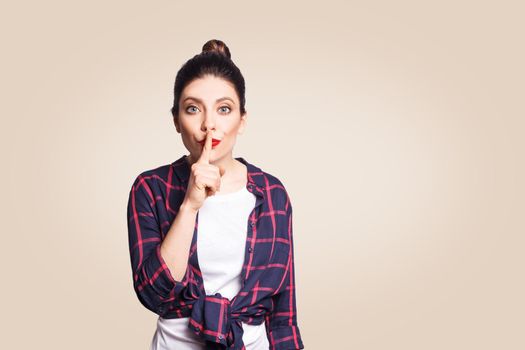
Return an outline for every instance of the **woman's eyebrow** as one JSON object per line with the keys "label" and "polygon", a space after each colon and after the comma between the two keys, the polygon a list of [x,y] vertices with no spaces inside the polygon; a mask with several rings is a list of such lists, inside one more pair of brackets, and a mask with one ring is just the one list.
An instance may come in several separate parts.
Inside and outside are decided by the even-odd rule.
{"label": "woman's eyebrow", "polygon": [[[183,101],[184,102],[187,100],[191,99],[196,101],[202,104],[204,102],[198,98],[189,96],[190,97],[186,97]],[[222,97],[216,100],[216,103],[220,102],[224,100],[229,100],[234,104],[236,103],[229,97],[225,97],[227,96],[223,97]]]}

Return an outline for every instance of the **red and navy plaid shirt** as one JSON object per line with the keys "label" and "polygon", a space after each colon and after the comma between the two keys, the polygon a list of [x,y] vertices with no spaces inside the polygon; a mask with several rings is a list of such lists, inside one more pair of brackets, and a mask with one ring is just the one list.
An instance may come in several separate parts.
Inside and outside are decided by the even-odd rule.
{"label": "red and navy plaid shirt", "polygon": [[248,219],[244,262],[241,274],[241,291],[231,300],[218,293],[214,295],[206,295],[197,255],[198,212],[189,254],[187,270],[181,282],[174,279],[160,253],[160,245],[171,225],[185,196],[191,170],[185,155],[172,163],[142,172],[135,180],[130,191],[127,209],[129,244],[134,289],[141,303],[148,309],[164,318],[190,317],[188,327],[205,340],[207,349],[246,349],[242,339],[243,331],[241,321],[253,325],[265,323],[271,350],[304,349],[297,321],[296,296],[292,227],[292,207],[287,191],[279,179],[248,162],[243,157],[234,158],[247,166],[248,174],[247,189],[256,196],[256,204]]}

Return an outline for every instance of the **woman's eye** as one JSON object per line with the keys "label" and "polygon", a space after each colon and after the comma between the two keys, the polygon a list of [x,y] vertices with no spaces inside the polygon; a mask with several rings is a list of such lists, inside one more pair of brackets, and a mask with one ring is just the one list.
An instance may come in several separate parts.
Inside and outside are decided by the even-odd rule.
{"label": "woman's eye", "polygon": [[[231,110],[229,106],[223,106],[221,107],[220,108],[221,110],[222,108],[225,113],[229,113]],[[227,109],[226,111],[223,109]]]}
{"label": "woman's eye", "polygon": [[189,106],[189,108],[188,106],[186,110],[188,113],[188,111],[191,113],[193,112],[188,110],[190,109],[193,108],[198,108],[194,106]]}

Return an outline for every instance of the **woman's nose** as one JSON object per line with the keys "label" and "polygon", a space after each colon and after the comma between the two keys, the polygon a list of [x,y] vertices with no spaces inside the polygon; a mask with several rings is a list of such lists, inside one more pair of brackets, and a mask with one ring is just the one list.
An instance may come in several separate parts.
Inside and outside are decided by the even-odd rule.
{"label": "woman's nose", "polygon": [[210,113],[206,113],[204,117],[204,119],[202,127],[204,131],[215,128],[215,117]]}

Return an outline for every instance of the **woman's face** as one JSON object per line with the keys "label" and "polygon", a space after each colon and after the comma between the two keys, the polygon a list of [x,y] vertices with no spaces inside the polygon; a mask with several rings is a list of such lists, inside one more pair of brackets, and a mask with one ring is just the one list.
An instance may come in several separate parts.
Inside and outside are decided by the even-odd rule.
{"label": "woman's face", "polygon": [[181,133],[183,143],[190,153],[191,159],[195,161],[200,157],[207,130],[212,130],[213,140],[221,140],[218,144],[212,147],[210,162],[222,159],[231,158],[232,151],[237,135],[243,132],[245,125],[247,114],[240,116],[240,103],[233,85],[225,80],[211,75],[207,75],[190,83],[183,89],[179,103],[179,117],[174,119],[177,132]]}

